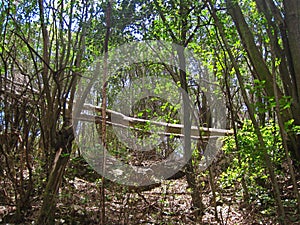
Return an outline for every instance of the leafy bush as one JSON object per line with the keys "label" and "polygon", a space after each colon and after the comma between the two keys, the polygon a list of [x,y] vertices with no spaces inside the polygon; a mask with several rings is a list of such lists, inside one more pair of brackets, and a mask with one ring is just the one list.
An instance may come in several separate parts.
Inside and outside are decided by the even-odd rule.
{"label": "leafy bush", "polygon": [[[257,204],[258,205],[273,205],[273,197],[269,195],[272,193],[270,184],[268,181],[268,174],[266,170],[265,161],[263,155],[264,150],[260,148],[259,142],[251,121],[245,120],[242,128],[238,131],[237,135],[238,149],[234,137],[226,137],[223,149],[226,155],[234,158],[227,169],[222,173],[219,181],[221,186],[224,188],[242,188],[239,186],[244,178],[249,196],[249,201]],[[267,152],[270,156],[275,167],[277,174],[282,173],[281,167],[284,157],[284,153],[278,125],[271,121],[268,124],[261,128],[261,132],[264,140]]]}

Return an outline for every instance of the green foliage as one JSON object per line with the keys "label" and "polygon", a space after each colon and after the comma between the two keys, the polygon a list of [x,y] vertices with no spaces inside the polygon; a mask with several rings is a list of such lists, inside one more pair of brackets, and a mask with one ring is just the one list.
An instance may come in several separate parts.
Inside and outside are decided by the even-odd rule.
{"label": "green foliage", "polygon": [[[263,149],[259,146],[259,142],[251,121],[245,119],[242,129],[237,132],[238,149],[235,141],[233,137],[226,137],[223,149],[227,156],[228,157],[232,158],[231,163],[225,172],[221,176],[220,182],[223,188],[234,187],[242,181],[242,178],[244,178],[250,193],[250,201],[255,201],[259,204],[266,204],[271,202],[274,200],[268,195],[269,189],[268,178],[268,174],[265,167],[265,161],[263,155]],[[284,152],[282,148],[282,144],[278,125],[271,122],[262,128],[261,126],[261,130],[266,147],[266,151],[271,157],[275,167],[279,168],[284,158]],[[279,169],[275,172],[279,173]]]}

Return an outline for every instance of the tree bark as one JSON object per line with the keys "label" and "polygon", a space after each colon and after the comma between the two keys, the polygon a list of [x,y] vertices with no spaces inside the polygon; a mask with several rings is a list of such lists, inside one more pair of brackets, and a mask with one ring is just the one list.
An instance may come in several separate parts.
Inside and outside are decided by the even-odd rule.
{"label": "tree bark", "polygon": [[[105,18],[106,20],[106,33],[104,43],[104,58],[103,73],[102,100],[102,125],[101,123],[102,132],[101,137],[103,149],[103,154],[102,169],[104,175],[105,173],[105,165],[106,157],[105,152],[107,143],[106,136],[106,119],[107,97],[107,77],[108,73],[107,69],[108,53],[109,40],[110,34],[111,22],[112,4],[109,0],[107,6]],[[105,178],[106,177],[102,176],[101,189],[100,187],[101,203],[100,201],[101,206],[101,210],[100,223],[104,225],[106,223],[106,219],[105,212],[106,211],[105,204]]]}
{"label": "tree bark", "polygon": [[[297,103],[299,103],[300,101],[300,40],[300,2],[297,0],[283,0],[285,15],[285,22],[287,29],[289,48],[291,55],[292,59],[292,63],[294,71],[293,77],[294,77],[295,86],[297,87]],[[300,124],[300,120],[297,120],[298,124]],[[299,117],[296,119],[300,119],[300,115]]]}
{"label": "tree bark", "polygon": [[[184,121],[184,153],[185,153],[184,157],[192,157],[191,141],[191,123],[190,100],[188,94],[188,90],[186,68],[186,61],[184,53],[184,48],[181,46],[177,46],[177,53],[179,62],[179,66],[180,72],[179,72],[181,88],[183,89],[182,92],[183,101]],[[186,168],[186,176],[188,185],[192,190],[191,194],[194,213],[195,217],[196,217],[197,221],[202,221],[202,217],[204,209],[204,206],[202,202],[202,195],[196,180],[196,176],[192,160],[191,158],[187,161]]]}
{"label": "tree bark", "polygon": [[57,137],[55,149],[56,149],[56,154],[52,170],[50,173],[49,177],[43,197],[43,202],[37,222],[39,224],[51,225],[55,224],[56,199],[61,182],[64,171],[69,160],[72,147],[72,142],[74,139],[74,135],[72,126],[68,126],[70,127],[66,127],[60,131]]}
{"label": "tree bark", "polygon": [[[231,50],[224,31],[223,26],[220,22],[212,5],[211,1],[209,1],[213,18],[214,19],[222,40],[227,53],[228,53],[230,59],[237,76],[238,81],[241,88],[241,92],[249,113],[250,118],[253,124],[257,137],[259,141],[261,151],[263,151],[263,155],[267,169],[269,173],[272,184],[275,200],[277,204],[278,210],[278,219],[282,224],[286,224],[285,219],[285,213],[281,199],[277,178],[275,174],[271,159],[267,152],[264,140],[260,130],[259,124],[257,122],[254,113],[254,109],[252,103],[251,105],[248,96],[246,90],[239,67],[235,59]],[[231,0],[229,2],[233,3]],[[272,87],[272,82],[271,85]]]}
{"label": "tree bark", "polygon": [[[293,102],[291,106],[291,110],[292,112],[295,125],[300,125],[300,65],[300,7],[300,2],[297,0],[283,0],[285,15],[285,23],[287,27],[287,30],[289,50],[291,57],[292,73],[292,77],[293,85],[297,95],[293,98]],[[290,137],[291,141],[290,140],[288,144],[294,158],[298,159],[298,169],[300,166],[300,135],[298,134],[290,133]]]}
{"label": "tree bark", "polygon": [[[252,65],[254,69],[255,73],[253,74],[255,78],[261,80],[268,81],[272,80],[272,76],[270,71],[263,58],[261,53],[256,45],[254,41],[254,37],[246,22],[241,10],[237,2],[233,0],[226,0],[228,12],[231,16],[239,33],[241,39],[245,49],[246,50]],[[273,86],[271,82],[265,82],[265,89],[266,93],[270,96],[274,96]],[[278,94],[281,98],[282,93],[277,86]]]}
{"label": "tree bark", "polygon": [[[284,6],[286,14],[285,17],[286,31],[279,27],[280,30],[284,32],[282,37],[285,49],[286,58],[288,61],[289,68],[287,69],[281,67],[281,72],[285,73],[285,72],[289,71],[291,80],[285,78],[289,74],[281,74],[282,80],[285,86],[290,86],[292,95],[287,97],[293,97],[291,108],[284,110],[282,117],[283,117],[284,123],[294,118],[295,125],[300,125],[300,103],[299,99],[300,81],[300,44],[299,40],[300,36],[300,27],[299,23],[300,13],[300,4],[298,0],[284,1]],[[265,91],[268,97],[274,97],[274,89],[271,81],[273,80],[271,72],[262,55],[255,43],[254,36],[249,27],[245,19],[238,2],[231,0],[227,0],[226,3],[228,12],[231,16],[234,22],[245,49],[246,49],[250,62],[253,67],[255,72],[253,76],[261,81],[265,81]],[[295,162],[300,162],[300,136],[292,132],[288,132],[290,141],[289,142],[289,149],[293,157]],[[276,90],[278,98],[281,99],[284,95],[276,82]],[[281,17],[277,16],[277,23],[281,26]],[[278,49],[277,44],[273,43],[273,48]],[[267,12],[265,12],[266,17],[268,18]],[[284,38],[287,38],[287,44],[286,42]],[[267,3],[271,4],[270,0]],[[273,12],[275,9],[273,5]],[[287,37],[284,36],[285,33]],[[284,60],[282,65],[284,65]],[[266,10],[265,6],[264,10]],[[271,41],[272,37],[270,37]]]}

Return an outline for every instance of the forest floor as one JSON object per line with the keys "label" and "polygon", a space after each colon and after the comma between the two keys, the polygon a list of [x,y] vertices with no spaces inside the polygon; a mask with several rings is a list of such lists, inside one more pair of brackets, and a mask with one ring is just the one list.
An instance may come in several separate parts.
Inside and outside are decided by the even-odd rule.
{"label": "forest floor", "polygon": [[[129,191],[123,187],[111,184],[106,190],[106,207],[107,225],[112,224],[198,224],[215,224],[230,225],[235,224],[239,225],[260,224],[277,224],[274,220],[276,216],[271,214],[267,215],[260,210],[258,205],[244,205],[239,193],[232,189],[223,189],[217,188],[216,207],[213,203],[212,192],[207,184],[202,191],[205,208],[202,223],[196,221],[191,205],[191,198],[185,177],[177,180],[168,180],[163,182],[159,187],[146,191]],[[76,177],[72,179],[66,179],[60,191],[57,207],[56,220],[56,224],[99,224],[100,216],[100,197],[99,184],[81,179]],[[24,224],[33,224],[37,216],[41,201],[37,200],[33,205],[33,207],[29,214],[24,219]],[[0,206],[0,225],[5,212],[13,215],[14,207],[10,207]],[[287,224],[300,224],[297,220]]]}
{"label": "forest floor", "polygon": [[[197,221],[191,203],[191,191],[188,187],[185,176],[175,180],[165,180],[161,184],[146,190],[142,190],[138,188],[130,188],[126,187],[106,181],[105,195],[106,199],[105,205],[107,221],[105,225],[122,225],[155,224],[159,225],[168,224],[172,225],[179,224],[217,224],[224,225],[277,224],[273,196],[272,198],[271,188],[266,188],[267,192],[262,192],[258,189],[251,190],[252,196],[251,203],[244,203],[241,185],[237,181],[234,186],[223,188],[217,175],[214,180],[216,201],[214,200],[207,174],[199,178],[198,183],[202,185],[201,189],[204,208],[204,213],[201,222]],[[61,187],[59,191],[59,197],[57,201],[56,224],[84,224],[99,224],[101,212],[100,191],[101,183],[99,174],[92,170],[85,164],[78,160],[78,164],[70,165],[67,171]],[[287,224],[296,225],[300,225],[300,215],[297,215],[295,207],[296,203],[293,199],[292,188],[288,177],[283,174],[279,178],[280,187],[287,217]],[[37,189],[30,208],[27,213],[22,224],[33,224],[37,217],[42,203],[42,195]],[[13,224],[9,221],[13,218],[15,211],[15,206],[12,204],[5,204],[1,200],[0,195],[0,224]],[[300,186],[300,174],[297,178]],[[221,169],[214,170],[220,174]],[[3,185],[0,178],[0,187]],[[11,199],[15,198],[12,194]]]}

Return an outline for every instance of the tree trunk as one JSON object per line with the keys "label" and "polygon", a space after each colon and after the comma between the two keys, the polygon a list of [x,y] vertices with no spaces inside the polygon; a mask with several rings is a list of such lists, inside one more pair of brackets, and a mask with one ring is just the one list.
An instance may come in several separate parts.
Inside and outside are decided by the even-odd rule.
{"label": "tree trunk", "polygon": [[[182,92],[183,99],[184,121],[183,120],[184,126],[184,147],[185,157],[191,157],[192,153],[191,144],[191,121],[190,102],[188,94],[188,87],[186,77],[186,61],[184,53],[184,49],[181,45],[177,47],[177,52],[179,60],[180,78],[180,82],[183,93]],[[193,207],[195,216],[198,221],[202,221],[203,208],[202,197],[199,188],[197,184],[195,171],[193,166],[192,159],[189,159],[186,166],[186,176],[188,185],[192,190],[191,194]]]}
{"label": "tree trunk", "polygon": [[[228,43],[223,27],[218,18],[211,2],[210,3],[212,15],[215,21],[216,25],[218,29],[225,48],[228,54],[234,69],[236,73],[239,84],[241,88],[241,92],[249,113],[250,118],[253,124],[257,137],[259,141],[259,146],[262,152],[263,150],[263,155],[267,169],[269,173],[272,184],[274,196],[278,209],[278,219],[282,224],[286,224],[285,219],[285,213],[281,199],[280,192],[276,175],[274,171],[273,165],[270,157],[266,149],[265,143],[262,136],[259,125],[256,120],[254,113],[254,109],[248,98],[241,72]],[[227,2],[233,3],[231,0]],[[272,82],[271,85],[272,87]]]}
{"label": "tree trunk", "polygon": [[58,192],[62,179],[66,166],[69,160],[72,147],[72,142],[74,138],[73,129],[72,127],[68,127],[60,131],[57,137],[56,148],[56,154],[52,170],[50,173],[49,177],[43,197],[43,203],[38,217],[37,224],[50,225],[56,224],[55,223],[56,200]]}
{"label": "tree trunk", "polygon": [[[294,79],[295,85],[297,88],[297,103],[299,103],[300,99],[300,45],[300,4],[299,0],[283,0],[285,15],[285,21],[287,29],[289,48],[292,59],[291,58],[294,71],[293,77]],[[297,123],[299,123],[300,125],[300,114],[298,113]]]}
{"label": "tree trunk", "polygon": [[[293,84],[296,90],[297,95],[293,99],[293,103],[291,107],[292,112],[295,125],[300,125],[300,66],[300,9],[300,4],[299,0],[283,0],[285,15],[285,22],[287,29],[288,40],[289,50],[291,57],[291,62],[290,62],[293,67],[292,71],[292,78]],[[291,140],[289,146],[293,155],[293,157],[297,159],[300,164],[300,135],[294,134],[293,133],[289,135]]]}
{"label": "tree trunk", "polygon": [[[272,76],[270,71],[264,60],[262,55],[254,41],[254,37],[246,22],[241,10],[239,6],[236,1],[231,0],[227,0],[227,8],[228,12],[231,16],[239,33],[241,39],[245,49],[246,50],[252,65],[255,72],[253,75],[256,79],[267,81],[272,80]],[[274,96],[273,85],[272,87],[272,82],[265,82],[265,89],[266,93],[270,96]],[[283,95],[277,86],[279,98]]]}
{"label": "tree trunk", "polygon": [[[282,115],[284,122],[294,119],[295,125],[300,125],[300,103],[299,99],[300,81],[300,44],[299,40],[300,36],[300,27],[299,23],[300,11],[300,4],[298,0],[285,0],[284,5],[286,14],[285,16],[288,42],[285,47],[285,51],[288,55],[286,57],[290,66],[288,70],[281,70],[281,72],[285,71],[289,71],[292,82],[291,90],[295,90],[296,94],[289,97],[293,97],[290,110],[284,110]],[[239,35],[246,50],[250,61],[254,69],[253,77],[262,81],[266,81],[265,85],[265,89],[267,96],[274,97],[274,89],[272,83],[267,81],[272,81],[272,75],[261,53],[255,43],[253,34],[251,31],[237,2],[232,0],[227,0],[227,9],[233,20],[238,31]],[[300,146],[299,135],[297,135],[293,132],[288,132],[290,141],[289,142],[289,149],[295,161],[300,162]],[[276,83],[275,89],[280,100],[284,95]],[[287,74],[282,74],[281,77],[287,76]],[[278,46],[272,46],[274,49],[278,48]],[[277,21],[279,25],[281,23]],[[282,80],[284,83],[285,79]]]}
{"label": "tree trunk", "polygon": [[[102,112],[101,110],[103,120],[102,121],[101,127],[102,133],[101,137],[103,148],[103,154],[102,169],[104,175],[105,173],[105,165],[106,157],[105,152],[107,144],[106,131],[106,118],[107,96],[107,77],[108,73],[107,69],[108,53],[109,40],[110,34],[111,22],[112,2],[108,1],[105,18],[106,16],[106,33],[104,43],[104,55],[103,76],[102,97]],[[102,178],[100,190],[100,198],[101,196],[100,206],[101,210],[100,223],[104,225],[106,223],[105,200],[105,178],[103,175]]]}

